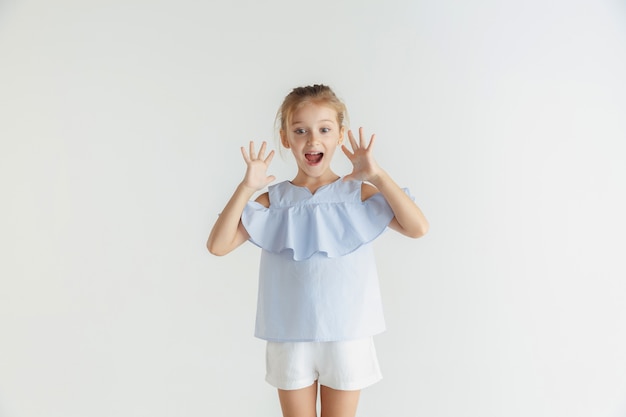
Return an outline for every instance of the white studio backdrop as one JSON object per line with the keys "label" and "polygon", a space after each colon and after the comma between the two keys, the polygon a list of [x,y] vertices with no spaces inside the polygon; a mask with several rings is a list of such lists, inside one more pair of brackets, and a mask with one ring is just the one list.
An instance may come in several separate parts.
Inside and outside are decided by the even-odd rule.
{"label": "white studio backdrop", "polygon": [[[409,187],[432,224],[428,236],[414,241],[388,232],[375,244],[389,331],[375,338],[385,380],[363,392],[358,416],[501,417],[626,417],[626,268],[624,263],[626,224],[626,4],[622,1],[326,1],[89,1],[8,0],[0,3],[0,411],[1,417],[280,416],[275,390],[264,382],[264,343],[252,337],[259,250],[248,243],[223,259],[209,255],[203,246],[211,225],[245,171],[238,148],[251,140],[267,140],[276,148],[272,121],[283,97],[295,86],[322,82],[331,85],[347,103],[353,127],[377,133],[377,159],[401,185]],[[271,170],[280,180],[294,176],[295,165],[287,155],[274,160]],[[348,167],[337,153],[337,170],[345,173]]]}

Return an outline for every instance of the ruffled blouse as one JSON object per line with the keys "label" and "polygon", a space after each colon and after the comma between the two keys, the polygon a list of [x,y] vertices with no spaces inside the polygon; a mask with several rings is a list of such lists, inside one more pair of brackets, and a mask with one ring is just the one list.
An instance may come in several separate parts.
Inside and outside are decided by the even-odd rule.
{"label": "ruffled blouse", "polygon": [[326,341],[354,339],[373,335],[383,331],[385,327],[375,261],[370,243],[385,230],[395,215],[380,192],[361,202],[361,181],[345,181],[341,179],[319,188],[313,195],[306,187],[295,186],[288,181],[269,186],[269,208],[252,201],[247,204],[242,214],[242,223],[250,236],[249,240],[263,249],[261,257],[255,336],[271,341]]}
{"label": "ruffled blouse", "polygon": [[380,192],[361,202],[361,181],[345,181],[341,179],[321,187],[313,195],[307,187],[296,186],[287,181],[269,187],[270,208],[266,208],[257,202],[250,201],[243,212],[242,221],[253,244],[274,253],[291,252],[294,260],[298,261],[310,258],[315,253],[323,253],[332,258],[342,256],[352,252],[364,244],[371,242],[385,230],[394,215],[391,209]]}

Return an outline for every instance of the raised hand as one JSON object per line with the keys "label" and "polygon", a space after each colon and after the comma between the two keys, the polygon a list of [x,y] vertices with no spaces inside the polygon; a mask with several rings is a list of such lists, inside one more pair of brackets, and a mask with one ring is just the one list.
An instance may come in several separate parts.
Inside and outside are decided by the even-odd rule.
{"label": "raised hand", "polygon": [[359,130],[359,141],[357,142],[351,130],[347,131],[352,150],[351,152],[344,144],[341,149],[353,165],[353,172],[345,176],[344,180],[374,181],[380,174],[381,169],[374,159],[372,150],[376,135],[372,135],[368,144],[366,144],[362,126]]}
{"label": "raised hand", "polygon": [[266,172],[273,158],[274,154],[273,150],[265,157],[266,146],[267,144],[264,140],[258,153],[256,155],[254,142],[250,140],[249,149],[249,153],[246,152],[245,147],[241,147],[242,154],[247,167],[243,183],[244,186],[251,188],[257,191],[262,189],[275,180],[275,176],[272,175],[268,176]]}

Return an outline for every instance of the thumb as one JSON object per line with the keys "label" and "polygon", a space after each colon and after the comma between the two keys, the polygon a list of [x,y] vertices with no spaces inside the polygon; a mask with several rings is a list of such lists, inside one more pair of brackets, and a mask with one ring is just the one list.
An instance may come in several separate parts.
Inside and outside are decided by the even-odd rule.
{"label": "thumb", "polygon": [[353,154],[346,146],[342,144],[341,147],[341,149],[346,156],[347,157],[350,159],[352,158]]}

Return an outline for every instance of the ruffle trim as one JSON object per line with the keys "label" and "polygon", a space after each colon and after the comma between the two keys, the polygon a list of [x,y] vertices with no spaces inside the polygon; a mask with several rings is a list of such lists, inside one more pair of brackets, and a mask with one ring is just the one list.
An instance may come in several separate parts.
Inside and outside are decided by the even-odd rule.
{"label": "ruffle trim", "polygon": [[[281,208],[267,208],[254,201],[248,202],[242,214],[242,222],[250,237],[250,241],[261,248],[274,253],[291,252],[294,260],[298,261],[305,260],[317,253],[322,253],[331,258],[347,255],[378,237],[386,228],[394,216],[393,212],[381,193],[377,193],[363,202],[322,203],[309,205],[298,205]],[[408,190],[403,190],[409,195]]]}

